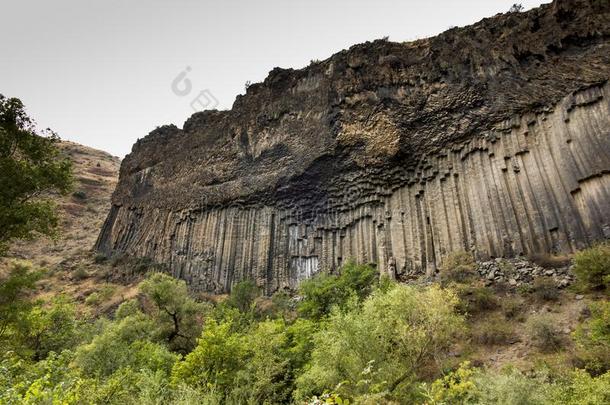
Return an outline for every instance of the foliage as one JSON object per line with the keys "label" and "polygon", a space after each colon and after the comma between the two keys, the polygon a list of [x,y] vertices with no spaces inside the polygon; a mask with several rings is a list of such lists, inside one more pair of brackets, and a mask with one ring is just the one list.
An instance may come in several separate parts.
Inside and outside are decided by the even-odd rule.
{"label": "foliage", "polygon": [[110,299],[114,293],[116,288],[110,284],[104,284],[96,291],[92,293],[85,299],[85,303],[92,306],[97,306]]}
{"label": "foliage", "polygon": [[555,320],[546,314],[540,314],[530,317],[527,323],[527,328],[529,336],[533,344],[543,351],[549,352],[558,350],[562,345],[561,333],[557,328]]}
{"label": "foliage", "polygon": [[559,298],[559,290],[555,284],[554,280],[544,277],[540,277],[534,280],[532,291],[534,295],[538,300],[543,301],[557,301]]}
{"label": "foliage", "polygon": [[513,297],[504,297],[501,302],[502,311],[506,319],[511,320],[511,319],[522,320],[522,315],[524,307],[523,302],[521,299]]}
{"label": "foliage", "polygon": [[497,316],[492,316],[477,324],[472,333],[474,341],[481,344],[490,345],[500,345],[510,343],[515,337],[512,325],[502,318]]}
{"label": "foliage", "polygon": [[190,296],[185,281],[176,279],[164,273],[152,273],[147,279],[140,284],[140,289],[144,294],[156,307],[155,318],[158,333],[167,341],[171,348],[186,353],[194,347],[196,339],[201,330],[201,315],[207,311],[205,305],[197,302]]}
{"label": "foliage", "polygon": [[591,315],[589,319],[579,325],[573,335],[575,341],[579,350],[579,356],[584,360],[586,369],[597,374],[610,370],[610,301],[602,301],[597,303],[592,303],[590,307]]}
{"label": "foliage", "polygon": [[349,312],[334,310],[326,326],[314,335],[314,347],[310,365],[297,381],[297,398],[305,398],[321,394],[327,389],[332,389],[343,397],[352,398],[369,393],[385,392],[389,396],[406,397],[411,391],[411,384],[423,365],[433,361],[463,327],[463,319],[453,311],[458,302],[453,292],[433,286],[423,289],[409,286],[397,285],[387,292],[377,291],[363,303],[362,309],[356,306]]}
{"label": "foliage", "polygon": [[229,299],[229,305],[233,306],[243,312],[250,310],[256,298],[259,296],[260,292],[254,281],[250,280],[245,280],[237,283],[232,287],[231,292]]}
{"label": "foliage", "polygon": [[80,323],[75,319],[76,311],[74,303],[64,296],[58,296],[47,305],[38,304],[30,310],[16,329],[16,336],[27,350],[34,360],[39,360],[43,359],[51,352],[60,352],[65,349],[71,349],[79,342],[79,327]]}
{"label": "foliage", "polygon": [[244,366],[243,362],[247,348],[244,337],[240,334],[231,331],[231,322],[218,323],[213,318],[206,322],[203,332],[194,350],[185,357],[184,361],[177,363],[174,367],[172,373],[172,383],[176,385],[182,382],[200,389],[215,389],[222,393],[228,393],[232,388],[236,374]]}
{"label": "foliage", "polygon": [[478,396],[478,390],[475,381],[478,371],[477,369],[471,367],[469,362],[465,362],[460,365],[458,369],[449,373],[428,386],[424,385],[425,394],[430,404],[438,405],[445,404],[458,404],[473,403]]}
{"label": "foliage", "polygon": [[143,314],[138,314],[129,316],[114,322],[105,321],[100,334],[94,337],[90,343],[80,346],[76,352],[75,363],[85,375],[90,376],[107,377],[124,367],[131,367],[135,369],[146,368],[152,370],[164,370],[168,372],[178,357],[166,348],[155,341],[154,328],[154,322]]}
{"label": "foliage", "polygon": [[573,270],[579,282],[584,288],[593,289],[608,288],[610,285],[610,242],[604,242],[588,249],[583,250],[575,254],[574,259],[574,265]]}
{"label": "foliage", "polygon": [[476,264],[473,256],[471,253],[464,251],[458,251],[450,254],[444,259],[439,269],[439,274],[442,282],[464,282],[476,275]]}
{"label": "foliage", "polygon": [[557,388],[552,394],[548,403],[553,404],[579,405],[606,404],[610,403],[610,371],[597,377],[593,377],[583,370],[574,370],[566,381],[561,384]]}
{"label": "foliage", "polygon": [[549,384],[543,376],[533,376],[529,378],[516,369],[509,369],[499,373],[488,372],[479,374],[475,379],[478,395],[478,400],[473,403],[507,405],[527,405],[552,404],[549,399],[553,392],[554,386]]}
{"label": "foliage", "polygon": [[492,290],[486,287],[474,285],[468,285],[460,284],[455,286],[455,288],[460,299],[460,303],[458,309],[462,312],[469,315],[474,315],[495,309],[499,304],[495,295]]}
{"label": "foliage", "polygon": [[34,270],[30,264],[26,262],[13,262],[5,276],[0,278],[0,343],[9,334],[14,326],[23,321],[24,314],[28,313],[32,306],[32,304],[27,296],[35,287],[37,281],[41,278],[42,274],[39,270]]}
{"label": "foliage", "polygon": [[301,316],[312,319],[318,320],[328,315],[333,306],[344,307],[353,295],[360,301],[370,294],[377,276],[375,269],[366,265],[360,265],[350,262],[344,265],[340,270],[338,275],[324,274],[326,273],[319,274],[308,280],[304,280],[299,287],[299,292],[303,297],[298,306],[298,310]]}
{"label": "foliage", "polygon": [[71,161],[61,156],[57,145],[59,138],[53,133],[47,138],[36,133],[34,122],[27,114],[21,101],[16,98],[7,98],[0,94],[0,255],[6,252],[9,242],[15,239],[32,239],[36,234],[55,235],[59,221],[54,205],[50,200],[40,197],[50,192],[68,193],[72,186]]}

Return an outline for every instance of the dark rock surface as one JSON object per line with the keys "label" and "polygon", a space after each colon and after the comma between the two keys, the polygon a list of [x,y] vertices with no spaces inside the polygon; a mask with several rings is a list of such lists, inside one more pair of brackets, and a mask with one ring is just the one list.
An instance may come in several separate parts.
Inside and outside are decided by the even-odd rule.
{"label": "dark rock surface", "polygon": [[176,276],[187,279],[196,289],[223,292],[240,279],[253,278],[269,292],[291,285],[319,270],[332,271],[348,259],[378,264],[379,268],[401,274],[420,272],[432,273],[443,256],[454,250],[472,250],[480,260],[541,252],[570,252],[610,235],[610,84],[610,2],[599,0],[559,0],[526,13],[509,13],[482,20],[472,26],[450,30],[432,38],[409,43],[378,41],[357,45],[301,70],[275,68],[263,83],[250,85],[245,96],[238,96],[231,111],[204,111],[189,118],[182,129],[165,125],[136,143],[123,163],[111,210],[95,247],[105,253],[146,257],[167,265]]}

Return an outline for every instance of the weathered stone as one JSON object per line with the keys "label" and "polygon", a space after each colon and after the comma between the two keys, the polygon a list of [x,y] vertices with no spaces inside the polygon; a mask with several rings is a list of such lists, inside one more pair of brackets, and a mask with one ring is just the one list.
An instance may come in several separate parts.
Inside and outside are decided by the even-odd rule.
{"label": "weathered stone", "polygon": [[275,68],[263,83],[250,85],[245,96],[239,96],[230,111],[207,111],[194,114],[181,128],[164,126],[137,142],[123,162],[111,209],[95,248],[106,253],[149,257],[199,289],[222,292],[241,279],[253,279],[268,292],[291,286],[319,271],[333,271],[349,260],[376,264],[382,272],[393,257],[396,273],[433,275],[442,258],[454,250],[471,250],[478,260],[550,252],[567,253],[610,235],[610,145],[608,141],[610,86],[610,18],[607,1],[559,0],[531,11],[501,15],[427,39],[409,43],[381,41],[357,45],[301,70]]}

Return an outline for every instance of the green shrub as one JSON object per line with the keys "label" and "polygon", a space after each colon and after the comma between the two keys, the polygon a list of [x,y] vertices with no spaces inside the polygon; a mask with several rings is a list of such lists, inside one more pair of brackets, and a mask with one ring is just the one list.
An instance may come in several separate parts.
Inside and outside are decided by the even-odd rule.
{"label": "green shrub", "polygon": [[171,377],[173,385],[177,385],[183,382],[197,388],[204,390],[215,389],[222,393],[231,392],[238,371],[244,367],[244,361],[248,348],[243,335],[233,332],[231,322],[219,323],[212,319],[207,321],[202,334],[194,350],[188,354],[182,362],[176,363],[173,369]]}
{"label": "green shrub", "polygon": [[579,252],[574,256],[574,265],[573,270],[579,282],[584,288],[593,289],[607,288],[610,284],[610,242],[605,242]]}
{"label": "green shrub", "polygon": [[[109,376],[121,368],[127,367],[156,369],[160,363],[172,363],[177,359],[167,349],[155,343],[155,347],[142,343],[147,341],[154,342],[155,338],[155,326],[152,320],[142,314],[138,314],[113,322],[106,321],[102,327],[101,333],[95,336],[90,343],[80,346],[76,352],[75,363],[83,372],[86,376],[97,377]],[[171,365],[166,365],[165,369],[171,368]]]}
{"label": "green shrub", "polygon": [[250,310],[255,300],[260,294],[259,289],[253,280],[245,280],[237,283],[232,287],[230,296],[228,302],[228,304],[238,309],[242,312],[246,312]]}
{"label": "green shrub", "polygon": [[459,310],[464,313],[471,315],[475,315],[484,312],[492,310],[498,307],[499,303],[493,291],[486,287],[471,285],[457,285],[456,288],[460,301]]}
{"label": "green shrub", "polygon": [[568,379],[561,384],[557,386],[555,390],[551,392],[550,399],[547,403],[552,404],[579,405],[607,404],[610,403],[610,371],[597,377],[593,377],[583,370],[576,369],[571,374]]}
{"label": "green shrub", "polygon": [[610,370],[610,301],[599,301],[590,305],[591,317],[578,326],[576,330],[573,334],[578,350],[578,356],[582,359],[587,370],[597,375]]}
{"label": "green shrub", "polygon": [[308,398],[331,390],[344,398],[355,398],[362,395],[383,393],[387,398],[407,401],[412,398],[414,390],[413,384],[424,365],[441,355],[463,327],[463,318],[454,312],[458,301],[453,292],[434,286],[421,289],[412,286],[396,285],[387,292],[377,291],[364,301],[362,307],[356,306],[349,312],[335,310],[331,315],[325,328],[316,333],[310,365],[297,381],[296,399]]}
{"label": "green shrub", "polygon": [[29,298],[29,294],[36,288],[36,283],[42,276],[42,272],[33,268],[31,263],[27,262],[14,262],[10,264],[8,272],[4,275],[0,274],[0,342],[10,345],[12,341],[11,337],[13,329],[23,318],[26,313],[32,308],[33,304]]}
{"label": "green shrub", "polygon": [[514,297],[504,297],[501,301],[502,312],[506,319],[510,319],[523,320],[523,314],[524,304],[522,300],[518,298]]}
{"label": "green shrub", "polygon": [[339,275],[322,274],[318,274],[311,279],[300,282],[299,291],[302,299],[297,308],[300,315],[313,319],[320,319],[329,314],[333,306],[344,307],[352,296],[360,301],[370,294],[377,279],[377,274],[375,269],[367,265],[359,265],[351,262],[344,265],[340,270]]}
{"label": "green shrub", "polygon": [[485,319],[483,323],[478,323],[472,333],[473,340],[478,343],[488,345],[498,345],[507,344],[515,340],[515,334],[512,326],[503,318],[496,316]]}
{"label": "green shrub", "polygon": [[475,377],[479,374],[479,370],[471,367],[469,362],[465,362],[460,365],[458,369],[447,374],[441,378],[433,382],[429,385],[424,384],[425,397],[428,398],[426,402],[432,405],[441,404],[466,404],[475,403],[479,396],[478,389],[475,383]]}
{"label": "green shrub", "polygon": [[41,303],[33,307],[24,317],[16,329],[17,335],[22,342],[28,354],[35,360],[39,360],[44,359],[51,351],[60,352],[65,349],[71,349],[79,342],[79,323],[76,318],[76,306],[68,297],[60,295],[56,297],[49,303]]}
{"label": "green shrub", "polygon": [[89,275],[87,271],[84,267],[78,267],[72,274],[72,279],[80,281],[86,279]]}
{"label": "green shrub", "polygon": [[532,291],[534,295],[538,300],[543,301],[549,301],[553,302],[559,300],[560,292],[555,283],[552,279],[544,277],[540,277],[536,278],[533,284]]}
{"label": "green shrub", "polygon": [[534,345],[541,350],[548,352],[555,351],[561,348],[563,341],[561,337],[561,332],[557,327],[557,322],[549,316],[545,314],[539,314],[531,317],[527,323],[527,329],[529,337]]}
{"label": "green shrub", "polygon": [[439,274],[442,282],[464,282],[473,278],[476,274],[476,263],[472,254],[465,251],[458,251],[450,254],[444,259],[439,269]]}
{"label": "green shrub", "polygon": [[541,376],[536,376],[528,377],[515,369],[509,369],[499,373],[487,372],[478,374],[475,380],[478,393],[478,400],[473,403],[482,404],[507,405],[528,405],[553,404],[550,399],[554,392],[554,387],[550,384]]}
{"label": "green shrub", "polygon": [[109,284],[104,284],[96,291],[92,293],[85,299],[85,304],[93,306],[97,306],[109,300],[113,295],[116,290],[116,286]]}

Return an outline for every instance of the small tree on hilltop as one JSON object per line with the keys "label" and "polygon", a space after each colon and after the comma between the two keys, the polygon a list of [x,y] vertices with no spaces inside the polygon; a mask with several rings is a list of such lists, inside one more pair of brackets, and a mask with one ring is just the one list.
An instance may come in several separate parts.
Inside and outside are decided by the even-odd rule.
{"label": "small tree on hilltop", "polygon": [[514,3],[509,10],[510,13],[515,13],[522,12],[524,8],[521,3]]}

